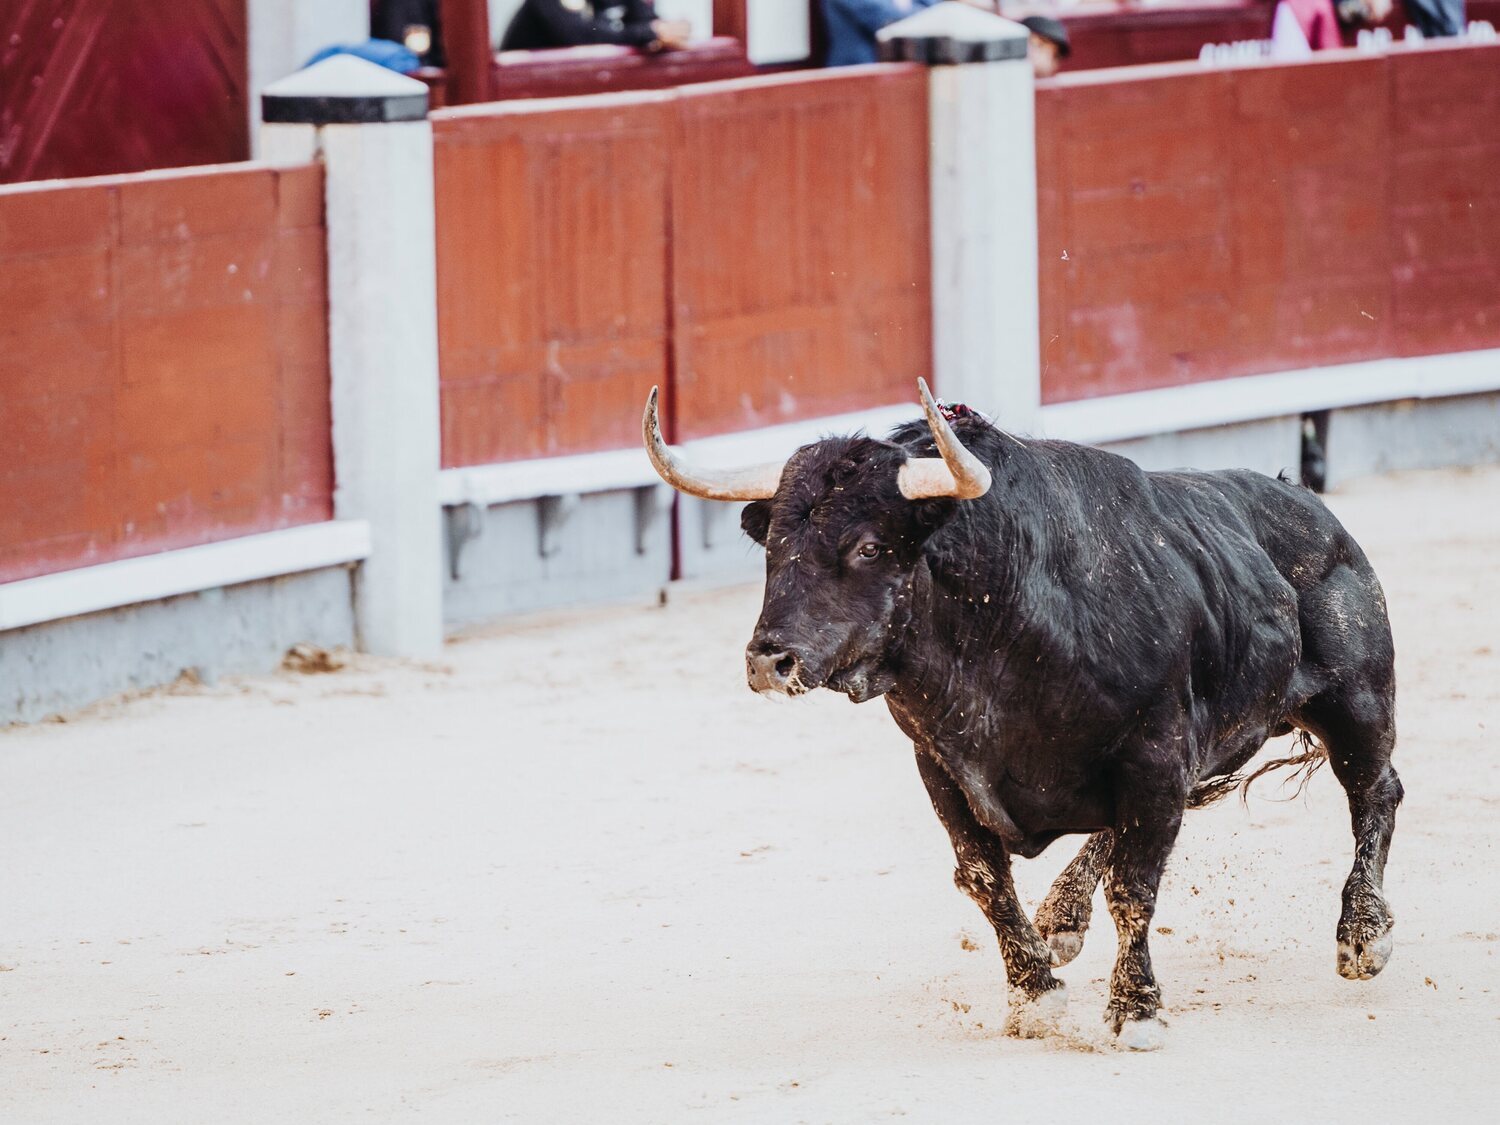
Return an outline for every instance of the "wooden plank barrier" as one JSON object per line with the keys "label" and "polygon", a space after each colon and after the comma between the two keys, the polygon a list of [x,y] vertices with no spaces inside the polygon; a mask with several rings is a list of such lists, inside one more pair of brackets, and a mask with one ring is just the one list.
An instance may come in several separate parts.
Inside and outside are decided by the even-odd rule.
{"label": "wooden plank barrier", "polygon": [[932,362],[926,71],[893,65],[683,87],[677,100],[680,128],[673,169],[673,310],[678,437],[685,440],[908,401],[917,376],[929,373]]}
{"label": "wooden plank barrier", "polygon": [[626,447],[639,441],[638,411],[651,384],[667,382],[667,238],[671,119],[666,94],[634,93],[588,98],[468,107],[435,113],[434,124],[439,332],[444,468]]}
{"label": "wooden plank barrier", "polygon": [[0,188],[0,460],[0,582],[330,519],[332,490],[322,170],[237,166]]}
{"label": "wooden plank barrier", "polygon": [[1038,85],[1037,109],[1043,398],[1051,402],[1384,357],[1457,352],[1500,345],[1500,138],[1476,125],[1500,110],[1500,47],[1470,45],[1371,55],[1341,51],[1296,64],[1212,71],[1188,64],[1070,75]]}
{"label": "wooden plank barrier", "polygon": [[674,439],[682,440],[905,401],[931,358],[925,72],[896,65],[705,84],[679,90],[467,107],[434,113],[440,349],[445,468],[634,447],[645,390],[655,382],[669,391],[665,413]]}

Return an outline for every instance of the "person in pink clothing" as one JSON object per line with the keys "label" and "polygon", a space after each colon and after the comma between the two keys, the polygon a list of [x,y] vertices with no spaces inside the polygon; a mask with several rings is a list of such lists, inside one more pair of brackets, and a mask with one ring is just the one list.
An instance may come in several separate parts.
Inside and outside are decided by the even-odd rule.
{"label": "person in pink clothing", "polygon": [[1279,0],[1292,12],[1310,47],[1314,51],[1339,48],[1343,46],[1333,0]]}

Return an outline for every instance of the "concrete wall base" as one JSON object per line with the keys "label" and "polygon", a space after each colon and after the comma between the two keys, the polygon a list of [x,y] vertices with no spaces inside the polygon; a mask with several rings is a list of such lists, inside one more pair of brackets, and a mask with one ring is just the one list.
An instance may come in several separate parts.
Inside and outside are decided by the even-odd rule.
{"label": "concrete wall base", "polygon": [[443,525],[445,533],[444,620],[450,629],[502,616],[558,607],[617,600],[659,589],[669,581],[671,570],[670,491],[663,485],[483,506],[446,507]]}
{"label": "concrete wall base", "polygon": [[[510,503],[481,510],[480,535],[459,548],[459,579],[452,578],[454,508],[449,510],[449,572],[445,592],[445,616],[450,628],[506,615],[559,606],[602,602],[640,595],[666,583],[670,567],[670,534],[663,495],[656,496],[662,512],[647,535],[645,553],[635,553],[640,490],[622,490],[553,500]],[[1402,469],[1500,462],[1500,393],[1379,404],[1332,411],[1327,448],[1329,487],[1357,475]],[[1149,470],[1247,468],[1273,476],[1285,471],[1298,480],[1301,467],[1303,424],[1300,414],[1283,416],[1103,443],[1100,447],[1127,457]],[[681,577],[688,580],[726,583],[758,581],[764,576],[764,552],[739,529],[742,506],[677,497]],[[567,510],[550,532],[549,555],[542,555],[543,504],[560,504]]]}
{"label": "concrete wall base", "polygon": [[679,496],[679,540],[681,576],[685,579],[730,583],[762,579],[765,574],[764,550],[743,532],[740,521],[745,504],[706,501],[686,496]]}
{"label": "concrete wall base", "polygon": [[277,668],[288,648],[302,641],[326,647],[354,645],[351,568],[340,566],[237,585],[34,625],[0,633],[0,724],[34,721],[84,706],[115,694],[167,685],[190,669],[207,682],[225,674],[261,674]]}
{"label": "concrete wall base", "polygon": [[1411,399],[1330,411],[1327,445],[1327,486],[1331,488],[1358,476],[1402,470],[1455,467],[1500,462],[1500,394],[1490,393],[1421,400]]}

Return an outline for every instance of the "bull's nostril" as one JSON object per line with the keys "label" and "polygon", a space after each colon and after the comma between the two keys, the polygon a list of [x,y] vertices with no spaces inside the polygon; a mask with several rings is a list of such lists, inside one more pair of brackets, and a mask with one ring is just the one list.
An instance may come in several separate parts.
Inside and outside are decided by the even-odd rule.
{"label": "bull's nostril", "polygon": [[761,693],[788,693],[801,686],[796,682],[801,663],[796,653],[767,645],[763,647],[753,646],[747,652],[747,677],[750,688]]}

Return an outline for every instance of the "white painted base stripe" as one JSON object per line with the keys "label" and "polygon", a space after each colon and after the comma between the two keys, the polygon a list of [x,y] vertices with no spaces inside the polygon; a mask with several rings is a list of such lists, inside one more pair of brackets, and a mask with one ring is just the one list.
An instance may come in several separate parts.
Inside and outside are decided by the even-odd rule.
{"label": "white painted base stripe", "polygon": [[443,470],[439,475],[438,493],[441,504],[450,506],[465,504],[494,505],[552,495],[569,495],[641,487],[660,480],[642,448],[546,458]]}
{"label": "white painted base stripe", "polygon": [[1137,438],[1322,410],[1415,398],[1432,398],[1500,391],[1500,348],[1420,357],[1402,357],[1221,380],[1042,406],[1042,429],[1045,436],[1092,444]]}
{"label": "white painted base stripe", "polygon": [[[580,494],[634,488],[661,483],[642,447],[619,450],[443,470],[440,475],[439,494],[442,505],[476,504],[491,505],[534,499],[543,496]],[[896,425],[921,414],[915,401],[910,404],[886,407],[712,437],[684,443],[683,450],[706,464],[721,466],[761,462],[787,456],[799,447],[829,434],[846,434],[860,429],[879,437]]]}
{"label": "white painted base stripe", "polygon": [[[1500,390],[1500,349],[1420,357],[1396,358],[1236,378],[1043,406],[1041,430],[1046,436],[1093,444],[1407,398],[1435,398]],[[580,494],[642,487],[660,482],[641,448],[450,469],[439,474],[441,503],[491,505],[535,499],[542,496]],[[921,414],[914,402],[717,436],[685,443],[684,450],[707,465],[725,466],[774,460],[824,436],[861,430],[877,437]]]}
{"label": "white painted base stripe", "polygon": [[369,556],[371,548],[369,524],[362,520],[339,520],[245,536],[221,542],[106,563],[0,584],[0,631],[190,593],[359,561]]}

